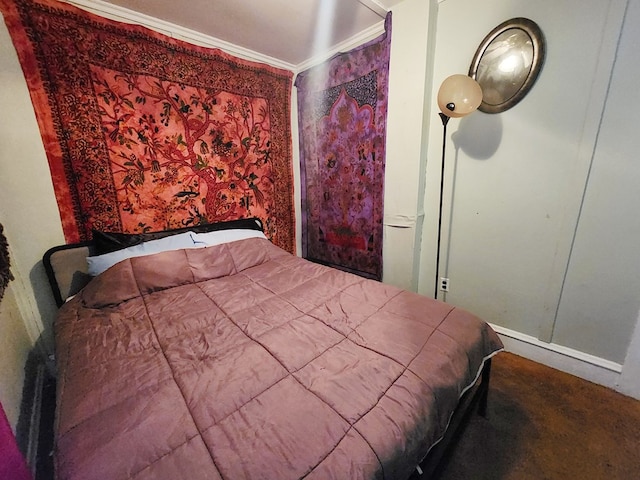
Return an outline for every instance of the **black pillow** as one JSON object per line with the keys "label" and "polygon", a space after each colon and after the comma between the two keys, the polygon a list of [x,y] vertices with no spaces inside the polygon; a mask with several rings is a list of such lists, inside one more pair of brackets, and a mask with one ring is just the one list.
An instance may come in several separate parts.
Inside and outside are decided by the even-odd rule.
{"label": "black pillow", "polygon": [[197,233],[205,233],[213,231],[235,229],[243,229],[263,231],[261,219],[255,218],[242,219],[208,224],[201,224],[189,227],[162,231],[131,234],[115,232],[104,232],[96,230],[92,230],[93,240],[95,244],[96,255],[100,255],[133,246],[144,242],[190,231]]}

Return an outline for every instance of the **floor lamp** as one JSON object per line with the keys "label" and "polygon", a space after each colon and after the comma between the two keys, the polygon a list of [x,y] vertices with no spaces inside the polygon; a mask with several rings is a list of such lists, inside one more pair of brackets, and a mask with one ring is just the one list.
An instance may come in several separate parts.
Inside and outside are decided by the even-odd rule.
{"label": "floor lamp", "polygon": [[450,118],[458,118],[463,117],[475,111],[481,103],[483,94],[480,85],[474,80],[468,76],[461,74],[456,74],[446,78],[440,86],[437,99],[440,110],[439,115],[442,121],[443,127],[442,155],[440,185],[437,240],[434,298],[438,299],[439,283],[439,274],[441,243],[442,219],[444,184],[445,164],[446,142],[446,134],[447,124]]}

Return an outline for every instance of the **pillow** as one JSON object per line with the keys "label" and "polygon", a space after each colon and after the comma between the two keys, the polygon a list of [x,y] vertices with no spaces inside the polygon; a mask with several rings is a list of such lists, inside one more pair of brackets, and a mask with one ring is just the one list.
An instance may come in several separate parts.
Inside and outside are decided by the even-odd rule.
{"label": "pillow", "polygon": [[209,224],[203,224],[177,229],[146,233],[132,234],[112,232],[104,232],[96,230],[92,230],[93,239],[95,244],[97,254],[104,254],[137,245],[141,243],[191,231],[198,233],[231,229],[244,229],[262,231],[262,222],[257,218],[249,218]]}
{"label": "pillow", "polygon": [[171,250],[178,250],[188,248],[202,248],[204,244],[196,245],[192,238],[192,232],[186,232],[184,233],[146,242],[130,247],[100,255],[87,257],[88,274],[95,277],[117,263],[128,258],[144,256]]}
{"label": "pillow", "polygon": [[226,230],[216,231],[205,233],[191,233],[194,244],[205,247],[208,246],[212,246],[250,238],[260,238],[267,239],[263,232],[254,230],[234,229]]}

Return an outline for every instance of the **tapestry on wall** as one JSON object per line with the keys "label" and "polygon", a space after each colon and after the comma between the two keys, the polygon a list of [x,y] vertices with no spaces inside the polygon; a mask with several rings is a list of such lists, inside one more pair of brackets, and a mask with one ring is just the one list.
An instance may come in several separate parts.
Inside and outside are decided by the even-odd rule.
{"label": "tapestry on wall", "polygon": [[10,259],[9,255],[7,239],[4,235],[4,229],[2,224],[0,224],[0,300],[2,300],[5,291],[10,281],[14,279],[10,269]]}
{"label": "tapestry on wall", "polygon": [[382,276],[383,207],[388,78],[391,32],[391,12],[385,20],[385,33],[376,39],[347,53],[338,54],[323,64],[299,74],[295,83],[298,90],[298,109],[300,138],[302,214],[302,250],[305,258],[380,280]]}
{"label": "tapestry on wall", "polygon": [[92,229],[137,233],[254,216],[262,219],[266,234],[275,244],[293,253],[295,246],[295,224],[291,146],[290,103],[292,72],[239,59],[218,50],[195,46],[142,27],[111,21],[55,0],[0,0],[0,5],[25,74],[47,154],[66,240],[72,242],[88,239]]}

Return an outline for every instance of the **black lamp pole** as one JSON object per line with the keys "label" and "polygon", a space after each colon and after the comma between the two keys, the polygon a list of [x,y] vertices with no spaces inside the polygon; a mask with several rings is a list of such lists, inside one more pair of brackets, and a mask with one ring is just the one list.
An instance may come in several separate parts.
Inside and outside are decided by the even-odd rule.
{"label": "black lamp pole", "polygon": [[434,299],[438,299],[441,240],[445,166],[446,139],[447,123],[451,117],[459,118],[468,115],[477,109],[480,105],[482,101],[483,95],[481,87],[475,80],[468,76],[460,74],[455,74],[446,78],[441,85],[438,92],[437,99],[440,110],[439,114],[442,121],[443,127],[442,155],[438,222],[437,245],[435,277]]}
{"label": "black lamp pole", "polygon": [[[438,221],[437,244],[436,256],[435,275],[434,298],[438,298],[440,256],[441,244],[442,218],[444,185],[445,167],[446,140],[447,124],[450,118],[450,117],[441,112],[439,114],[442,121],[443,128],[442,154],[440,183],[439,204]],[[453,108],[450,108],[448,104],[446,107],[453,111]]]}

